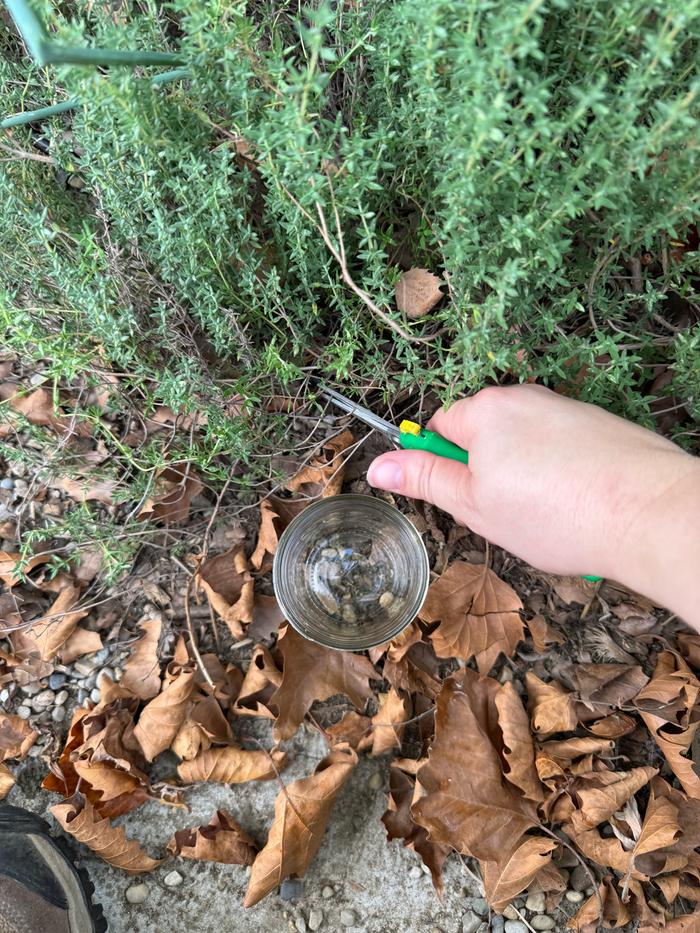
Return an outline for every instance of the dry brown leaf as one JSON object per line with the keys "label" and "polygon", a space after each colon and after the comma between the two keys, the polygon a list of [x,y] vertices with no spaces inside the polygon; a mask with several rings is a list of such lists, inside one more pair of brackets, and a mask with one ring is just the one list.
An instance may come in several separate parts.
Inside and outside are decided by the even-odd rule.
{"label": "dry brown leaf", "polygon": [[134,735],[148,761],[152,761],[158,754],[169,748],[172,742],[189,712],[195,677],[194,670],[185,668],[179,672],[171,682],[165,686],[160,694],[148,702],[141,712],[138,722],[134,730]]}
{"label": "dry brown leaf", "polygon": [[614,742],[608,738],[588,737],[573,737],[560,740],[550,740],[539,745],[539,750],[560,763],[565,769],[569,769],[574,760],[586,755],[608,756],[614,748]]}
{"label": "dry brown leaf", "polygon": [[372,725],[372,748],[371,755],[375,757],[400,746],[403,732],[403,724],[409,717],[409,702],[404,698],[392,687],[387,694],[378,695],[379,709],[371,721]]}
{"label": "dry brown leaf", "polygon": [[281,633],[278,643],[278,649],[282,657],[282,682],[270,699],[270,706],[278,712],[274,727],[275,741],[289,739],[301,723],[312,704],[338,694],[346,695],[356,707],[361,707],[373,693],[368,680],[379,676],[368,659],[359,654],[332,650],[306,640],[288,625]]}
{"label": "dry brown leaf", "polygon": [[62,828],[80,842],[87,846],[108,864],[132,874],[136,874],[152,870],[160,864],[161,860],[152,859],[137,841],[127,839],[122,828],[113,827],[108,820],[99,816],[90,803],[81,793],[76,792],[69,800],[51,807],[50,811]]}
{"label": "dry brown leaf", "polygon": [[687,860],[681,852],[675,851],[675,845],[683,833],[679,824],[679,809],[668,797],[654,795],[653,790],[650,796],[640,834],[632,851],[632,864],[646,875],[653,876],[685,867]]}
{"label": "dry brown leaf", "polygon": [[243,625],[253,621],[254,590],[254,582],[249,570],[245,552],[242,545],[237,545],[222,554],[206,560],[199,566],[196,576],[196,584],[203,589],[212,608],[228,626],[234,639],[240,639],[244,633]]}
{"label": "dry brown leaf", "polygon": [[10,759],[24,759],[36,740],[38,734],[31,726],[28,721],[23,719],[19,716],[7,714],[0,712],[0,763]]}
{"label": "dry brown leaf", "polygon": [[275,597],[255,593],[253,609],[253,621],[246,631],[246,637],[251,638],[255,643],[271,639],[276,633],[285,620],[281,609]]}
{"label": "dry brown leaf", "polygon": [[189,829],[177,830],[166,847],[171,854],[196,861],[211,861],[225,864],[252,865],[258,850],[254,842],[226,810],[217,810],[209,824]]}
{"label": "dry brown leaf", "polygon": [[614,663],[602,664],[578,663],[567,666],[561,672],[577,693],[580,702],[577,708],[578,716],[582,723],[607,715],[612,708],[623,706],[633,699],[649,680],[640,666]]}
{"label": "dry brown leaf", "polygon": [[242,783],[253,780],[272,780],[287,764],[287,756],[282,750],[274,749],[270,752],[263,750],[251,751],[232,746],[220,748],[211,748],[202,752],[194,760],[182,762],[178,768],[178,774],[181,780],[187,783],[210,781],[232,784]]}
{"label": "dry brown leaf", "polygon": [[160,664],[158,657],[158,649],[161,633],[162,624],[159,618],[141,620],[139,625],[142,635],[131,647],[129,656],[124,667],[121,685],[130,691],[141,700],[148,700],[158,695],[161,688]]}
{"label": "dry brown leaf", "polygon": [[362,750],[372,743],[372,722],[371,718],[350,710],[336,723],[325,728],[324,735],[330,746],[346,743],[356,750]]}
{"label": "dry brown leaf", "polygon": [[0,763],[0,800],[3,800],[7,795],[15,783],[15,779],[12,773],[5,763]]}
{"label": "dry brown leaf", "polygon": [[137,516],[141,519],[151,519],[168,523],[182,523],[188,520],[192,499],[201,492],[203,486],[196,470],[190,463],[178,463],[160,470],[156,478],[153,493],[146,501]]}
{"label": "dry brown leaf", "polygon": [[645,766],[636,768],[623,772],[601,771],[584,787],[577,788],[577,795],[580,801],[579,808],[573,814],[573,823],[576,828],[584,831],[610,819],[616,811],[621,810],[624,805],[634,794],[648,783],[658,773],[657,769]]}
{"label": "dry brown leaf", "polygon": [[278,534],[274,521],[279,518],[273,509],[268,499],[263,499],[260,503],[261,520],[256,547],[250,558],[250,563],[254,568],[262,573],[269,571],[272,566],[272,557],[277,549],[278,539]]}
{"label": "dry brown leaf", "polygon": [[474,655],[480,672],[488,673],[501,652],[510,657],[523,636],[524,628],[519,615],[522,604],[514,590],[485,565],[475,565],[458,560],[450,566],[435,583],[430,586],[426,600],[419,614],[421,619],[430,623],[441,622],[430,637],[437,656],[468,660]]}
{"label": "dry brown leaf", "polygon": [[543,654],[547,653],[548,646],[556,644],[563,644],[565,640],[564,636],[551,626],[547,622],[542,615],[536,615],[525,623],[532,638],[535,649],[538,653]]}
{"label": "dry brown leaf", "polygon": [[109,505],[113,503],[114,493],[118,486],[118,481],[114,479],[103,479],[87,476],[80,478],[62,477],[52,480],[50,486],[63,491],[71,498],[78,502],[84,502],[93,500]]}
{"label": "dry brown leaf", "polygon": [[[27,394],[22,394],[17,383],[5,382],[0,385],[0,399],[8,401],[11,408],[16,412],[23,415],[31,424],[51,428],[60,434],[70,433],[78,435],[87,436],[91,433],[91,427],[87,422],[81,421],[69,415],[58,413],[54,403],[54,397],[52,393],[41,387]],[[7,436],[12,430],[12,425],[7,422],[0,426],[0,437]]]}
{"label": "dry brown leaf", "polygon": [[58,651],[58,656],[62,664],[69,664],[78,658],[87,654],[91,654],[101,650],[103,646],[101,637],[98,632],[88,630],[78,625],[73,631]]}
{"label": "dry brown leaf", "polygon": [[275,714],[270,710],[270,700],[275,691],[282,684],[282,674],[269,650],[262,645],[255,645],[254,650],[233,710],[237,715],[246,716],[257,716],[267,718],[275,718]]}
{"label": "dry brown leaf", "polygon": [[410,645],[397,662],[391,659],[392,651],[390,650],[382,672],[383,676],[392,686],[409,694],[416,694],[435,699],[438,695],[442,686],[440,671],[440,663],[431,644],[420,641]]}
{"label": "dry brown leaf", "polygon": [[[300,492],[309,498],[334,496],[339,493],[342,487],[345,465],[342,455],[345,450],[353,444],[354,437],[348,429],[324,442],[321,457],[316,457],[307,465],[303,467],[287,480],[285,488],[292,492]],[[275,510],[284,520],[278,499],[271,501]],[[310,503],[307,498],[305,505]]]}
{"label": "dry brown leaf", "polygon": [[567,926],[579,933],[595,933],[602,919],[605,928],[618,928],[628,923],[631,918],[630,912],[626,905],[622,902],[614,886],[613,878],[606,876],[596,892],[585,902],[574,916],[570,918]]}
{"label": "dry brown leaf", "polygon": [[347,746],[336,746],[319,764],[312,775],[291,783],[278,794],[275,804],[275,816],[265,845],[254,861],[244,904],[245,908],[253,906],[290,875],[303,876],[320,845],[335,800],[357,763],[357,754]]}
{"label": "dry brown leaf", "polygon": [[689,665],[697,670],[700,670],[700,635],[696,634],[678,633],[675,638],[680,652],[684,659]]}
{"label": "dry brown leaf", "polygon": [[595,594],[597,584],[576,576],[563,576],[545,575],[545,577],[558,597],[566,604],[576,603],[584,606],[589,603]]}
{"label": "dry brown leaf", "polygon": [[404,313],[412,320],[418,319],[429,313],[432,309],[444,296],[441,290],[442,280],[431,272],[421,268],[412,268],[402,273],[395,287],[395,297],[398,310]]}
{"label": "dry brown leaf", "polygon": [[603,837],[596,828],[579,831],[572,823],[565,823],[562,828],[568,837],[576,846],[583,855],[606,870],[612,869],[625,876],[630,866],[630,853],[624,849],[619,839]]}
{"label": "dry brown leaf", "polygon": [[511,683],[505,683],[495,696],[495,703],[498,713],[498,721],[503,737],[503,753],[508,769],[505,773],[505,777],[523,792],[525,797],[538,803],[542,802],[544,794],[535,765],[535,748],[530,731],[528,717],[521,700]]}
{"label": "dry brown leaf", "polygon": [[79,621],[89,613],[85,610],[72,610],[80,597],[80,587],[69,585],[61,590],[46,615],[35,621],[27,631],[13,633],[12,640],[16,655],[23,658],[35,656],[42,661],[50,661],[57,655],[73,633]]}
{"label": "dry brown leaf", "polygon": [[[664,933],[700,933],[700,910],[690,914],[685,914],[675,917],[671,920],[667,921],[663,927]],[[637,933],[658,933],[659,928],[658,924],[651,923],[639,926]]]}
{"label": "dry brown leaf", "polygon": [[694,769],[692,757],[687,757],[700,722],[700,683],[686,663],[677,654],[664,650],[659,655],[652,679],[639,693],[635,702],[645,724],[686,793],[696,799],[700,799],[700,778]]}
{"label": "dry brown leaf", "polygon": [[171,747],[172,751],[182,759],[190,760],[196,757],[200,752],[209,748],[213,743],[225,745],[232,743],[233,737],[230,725],[224,716],[218,701],[214,696],[209,695],[195,701],[186,719],[183,723],[173,741]]}
{"label": "dry brown leaf", "polygon": [[541,870],[551,861],[551,853],[558,846],[558,841],[538,836],[528,836],[514,850],[498,861],[481,862],[484,889],[484,893],[492,909],[500,913],[515,897],[528,887]]}
{"label": "dry brown leaf", "polygon": [[17,552],[0,551],[0,579],[8,588],[12,588],[22,582],[22,574],[26,575],[35,567],[45,563],[50,559],[50,554],[39,555],[35,555],[22,563],[22,573],[18,571],[17,567],[21,560],[21,555]]}
{"label": "dry brown leaf", "polygon": [[545,683],[529,670],[525,676],[525,683],[528,695],[528,707],[533,730],[538,736],[544,736],[563,731],[573,731],[576,727],[578,722],[571,696],[556,682]]}
{"label": "dry brown leaf", "polygon": [[617,739],[634,731],[637,725],[634,719],[623,713],[617,712],[609,715],[590,724],[586,724],[586,728],[595,735],[611,739]]}
{"label": "dry brown leaf", "polygon": [[504,851],[512,850],[525,832],[539,823],[534,802],[525,799],[517,788],[504,779],[495,698],[500,686],[497,682],[466,669],[447,680],[438,698],[434,740],[428,760],[418,771],[418,780],[426,794],[412,806],[412,815],[416,822],[427,830],[431,840],[482,860],[498,860]]}
{"label": "dry brown leaf", "polygon": [[443,893],[442,867],[450,851],[448,847],[429,841],[427,831],[415,823],[411,814],[411,807],[414,799],[416,787],[415,775],[407,774],[400,766],[400,761],[394,760],[391,765],[389,793],[386,811],[382,817],[388,840],[402,839],[405,847],[415,850],[430,871],[434,887],[441,898]]}

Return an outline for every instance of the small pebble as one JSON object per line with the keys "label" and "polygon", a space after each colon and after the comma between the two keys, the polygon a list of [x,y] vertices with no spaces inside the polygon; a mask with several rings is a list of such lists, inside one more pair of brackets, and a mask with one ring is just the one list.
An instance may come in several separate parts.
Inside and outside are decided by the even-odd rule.
{"label": "small pebble", "polygon": [[22,692],[27,696],[33,696],[37,694],[41,691],[42,687],[38,682],[34,681],[25,685],[21,687]]}
{"label": "small pebble", "polygon": [[118,667],[114,667],[114,678],[115,682],[117,682],[121,680],[123,673],[122,668]]}
{"label": "small pebble", "polygon": [[91,690],[90,699],[95,703],[99,703],[101,696],[101,692],[99,688],[95,687],[95,688]]}
{"label": "small pebble", "polygon": [[583,891],[590,886],[590,877],[582,865],[578,864],[571,873],[569,882],[571,888],[575,891],[579,892]]}
{"label": "small pebble", "polygon": [[114,681],[114,671],[109,667],[104,667],[98,672],[96,679],[96,683],[99,687],[102,677],[108,677],[112,681]]}
{"label": "small pebble", "polygon": [[64,706],[55,706],[52,712],[51,716],[53,721],[57,723],[61,722],[65,719],[66,715],[66,710]]}
{"label": "small pebble", "polygon": [[350,606],[348,605],[343,607],[342,613],[342,617],[345,622],[349,624],[354,624],[357,620],[357,616],[355,610]]}
{"label": "small pebble", "polygon": [[9,689],[5,688],[0,691],[0,703],[5,704],[9,699],[10,694],[9,693]]}
{"label": "small pebble", "polygon": [[82,706],[88,698],[89,694],[87,690],[81,688],[78,690],[77,699],[77,703]]}
{"label": "small pebble", "polygon": [[125,890],[125,897],[128,902],[132,904],[141,904],[146,900],[149,894],[149,889],[147,885],[143,883],[139,883],[131,886]]}
{"label": "small pebble", "polygon": [[377,771],[372,774],[368,780],[368,787],[373,790],[378,790],[382,788],[384,782],[381,772]]}
{"label": "small pebble", "polygon": [[545,914],[534,916],[530,921],[530,923],[533,928],[538,931],[548,931],[555,928],[555,920],[551,917]]}
{"label": "small pebble", "polygon": [[505,933],[528,933],[527,925],[522,920],[512,920],[510,919],[505,922]]}
{"label": "small pebble", "polygon": [[32,712],[30,708],[21,704],[16,711],[17,715],[22,719],[26,720],[30,718]]}
{"label": "small pebble", "polygon": [[408,876],[413,879],[417,879],[422,876],[422,872],[419,866],[414,866],[408,871]]}
{"label": "small pebble", "polygon": [[355,925],[356,921],[356,915],[354,911],[350,909],[342,909],[340,916],[340,921],[341,925],[348,927]]}
{"label": "small pebble", "polygon": [[515,909],[513,905],[509,904],[503,909],[502,914],[504,918],[511,920],[518,920],[518,914]]}
{"label": "small pebble", "polygon": [[503,933],[504,929],[504,918],[499,915],[495,915],[491,921],[491,933]]}
{"label": "small pebble", "polygon": [[393,603],[394,599],[394,594],[388,591],[382,593],[379,599],[379,604],[381,608],[387,608]]}
{"label": "small pebble", "polygon": [[294,928],[300,933],[306,933],[307,929],[307,925],[305,920],[303,916],[297,916],[294,921]]}
{"label": "small pebble", "polygon": [[14,485],[14,481],[11,477],[7,477],[0,480],[0,488],[5,489],[12,489]]}
{"label": "small pebble", "polygon": [[54,700],[56,706],[61,706],[65,704],[67,700],[69,695],[68,691],[64,689],[57,693],[55,697],[55,702]]}
{"label": "small pebble", "polygon": [[26,481],[21,479],[16,479],[14,486],[14,491],[16,495],[23,496],[27,494],[29,489],[29,485]]}
{"label": "small pebble", "polygon": [[81,681],[81,684],[85,689],[90,690],[94,689],[96,687],[97,679],[97,672],[95,671]]}
{"label": "small pebble", "polygon": [[314,933],[322,927],[323,919],[323,912],[319,909],[315,908],[310,910],[307,924],[309,929]]}
{"label": "small pebble", "polygon": [[84,658],[79,660],[74,664],[73,669],[79,679],[89,676],[99,665],[101,662],[96,661],[95,656]]}
{"label": "small pebble", "polygon": [[321,892],[324,899],[329,899],[333,897],[335,892],[333,890],[330,886],[325,886]]}
{"label": "small pebble", "polygon": [[325,548],[321,551],[321,555],[323,558],[334,559],[337,557],[337,550],[334,548],[327,547],[329,548]]}
{"label": "small pebble", "polygon": [[471,899],[471,909],[482,919],[488,916],[489,908],[486,898],[482,897],[478,897]]}
{"label": "small pebble", "polygon": [[566,899],[571,903],[575,904],[580,903],[584,900],[584,896],[583,892],[579,891],[572,890],[568,890],[565,895]]}
{"label": "small pebble", "polygon": [[429,878],[432,878],[432,874],[430,868],[424,863],[422,861],[420,866],[423,873],[423,874]]}
{"label": "small pebble", "polygon": [[534,913],[544,913],[545,909],[546,909],[545,896],[544,892],[533,892],[528,895],[525,904],[526,909]]}
{"label": "small pebble", "polygon": [[16,477],[20,477],[24,476],[27,472],[27,466],[24,462],[20,461],[15,461],[9,465],[9,471],[12,475]]}
{"label": "small pebble", "polygon": [[93,657],[95,663],[95,667],[99,667],[105,663],[109,657],[110,653],[112,650],[112,646],[107,646],[94,654]]}
{"label": "small pebble", "polygon": [[298,899],[303,894],[303,882],[297,878],[286,878],[281,882],[279,894],[282,900],[289,901]]}
{"label": "small pebble", "polygon": [[173,870],[166,875],[163,879],[163,883],[167,886],[173,888],[177,887],[181,884],[183,880],[183,876],[177,871]]}
{"label": "small pebble", "polygon": [[470,910],[462,917],[461,933],[476,933],[481,924],[482,920],[474,911]]}
{"label": "small pebble", "polygon": [[588,887],[585,891],[586,896],[590,897],[594,894],[594,890],[596,890],[592,887]]}
{"label": "small pebble", "polygon": [[51,689],[56,690],[63,686],[67,680],[67,675],[62,672],[54,672],[49,676],[48,684]]}
{"label": "small pebble", "polygon": [[55,695],[54,691],[50,689],[46,689],[39,692],[33,699],[31,703],[32,707],[37,711],[41,711],[49,708],[54,705]]}

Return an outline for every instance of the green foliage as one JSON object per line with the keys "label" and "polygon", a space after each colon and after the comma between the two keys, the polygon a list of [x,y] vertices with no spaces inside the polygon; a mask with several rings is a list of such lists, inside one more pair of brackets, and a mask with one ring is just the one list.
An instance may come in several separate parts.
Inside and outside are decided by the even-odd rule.
{"label": "green foliage", "polygon": [[[675,390],[696,417],[700,409],[700,328],[686,326],[698,316],[697,252],[675,261],[673,247],[700,218],[699,50],[700,0],[622,0],[612,6],[591,0],[421,0],[317,5],[300,13],[298,5],[193,0],[120,6],[116,12],[84,0],[65,8],[44,0],[34,6],[63,41],[112,48],[161,48],[181,52],[192,78],[156,88],[143,77],[155,69],[35,68],[6,29],[0,80],[8,113],[77,95],[81,108],[44,126],[52,157],[82,188],[60,186],[52,165],[9,156],[0,168],[0,319],[8,345],[50,362],[51,375],[64,380],[90,371],[93,360],[126,374],[138,391],[178,409],[205,408],[210,420],[197,455],[207,468],[223,453],[247,460],[266,446],[226,415],[227,399],[243,394],[255,408],[278,383],[287,384],[309,368],[358,386],[371,383],[391,397],[399,387],[422,385],[449,399],[495,380],[538,378],[648,423],[652,367],[671,367]],[[428,318],[409,323],[394,309],[394,283],[408,263],[449,276],[449,295]],[[336,209],[350,275],[411,339],[389,330],[347,285],[317,228],[320,206],[337,247]],[[273,416],[256,422],[266,444],[280,443],[281,423]],[[5,143],[28,152],[39,128],[19,127]],[[679,331],[671,318],[671,294],[690,311]],[[641,294],[634,291],[634,272],[643,257]]]}

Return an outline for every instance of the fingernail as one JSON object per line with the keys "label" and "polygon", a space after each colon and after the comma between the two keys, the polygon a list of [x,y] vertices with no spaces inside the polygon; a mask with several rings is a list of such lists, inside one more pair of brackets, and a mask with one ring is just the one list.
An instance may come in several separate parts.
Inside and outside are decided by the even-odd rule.
{"label": "fingernail", "polygon": [[402,487],[403,472],[401,467],[398,462],[390,460],[382,460],[373,462],[368,471],[368,481],[372,486],[385,489],[391,491],[397,491]]}

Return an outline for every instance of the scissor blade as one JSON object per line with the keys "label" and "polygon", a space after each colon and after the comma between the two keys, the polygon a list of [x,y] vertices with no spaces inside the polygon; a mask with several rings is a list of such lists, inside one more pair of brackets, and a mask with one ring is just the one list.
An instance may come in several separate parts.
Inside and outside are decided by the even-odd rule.
{"label": "scissor blade", "polygon": [[320,394],[347,413],[361,420],[374,429],[386,434],[396,444],[399,440],[399,431],[397,427],[364,407],[350,400],[334,390],[323,387]]}

